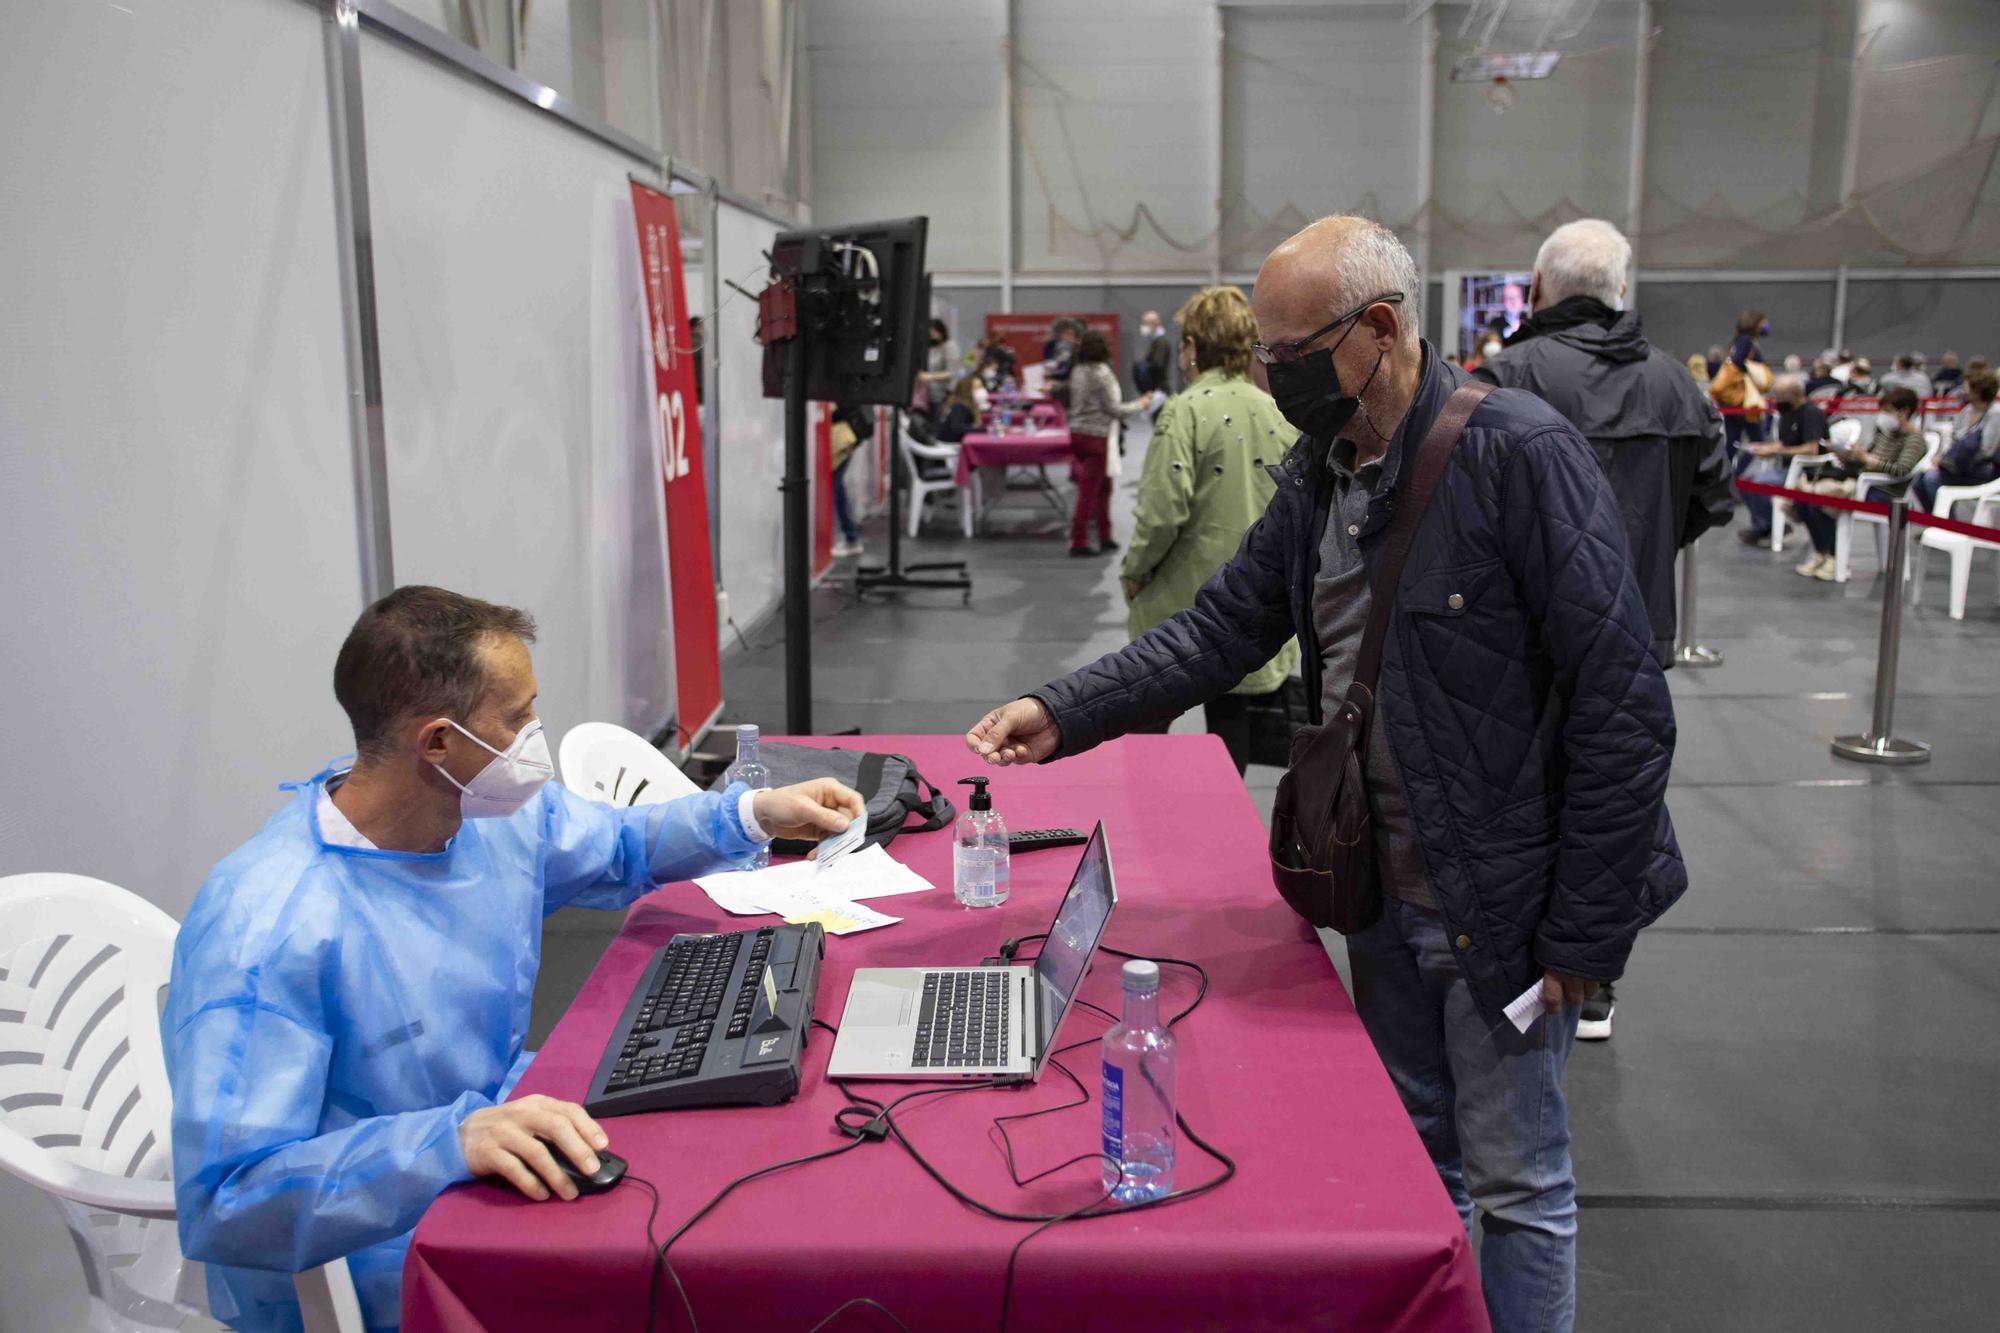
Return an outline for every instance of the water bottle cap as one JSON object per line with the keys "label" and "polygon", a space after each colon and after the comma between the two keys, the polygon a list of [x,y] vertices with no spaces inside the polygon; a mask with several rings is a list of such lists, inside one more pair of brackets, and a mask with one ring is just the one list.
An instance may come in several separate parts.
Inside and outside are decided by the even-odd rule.
{"label": "water bottle cap", "polygon": [[1145,992],[1158,989],[1160,975],[1158,964],[1150,960],[1134,959],[1124,963],[1121,973],[1122,987],[1125,991]]}
{"label": "water bottle cap", "polygon": [[739,724],[736,729],[736,735],[739,742],[746,740],[755,741],[759,739],[759,726],[755,724]]}

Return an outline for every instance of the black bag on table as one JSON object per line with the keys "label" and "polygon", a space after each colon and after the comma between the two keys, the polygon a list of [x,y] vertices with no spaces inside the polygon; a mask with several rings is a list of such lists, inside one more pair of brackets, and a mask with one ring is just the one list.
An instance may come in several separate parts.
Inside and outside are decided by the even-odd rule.
{"label": "black bag on table", "polygon": [[[771,787],[783,787],[821,777],[832,777],[860,793],[866,804],[868,820],[863,846],[888,844],[902,832],[924,832],[946,828],[958,814],[950,800],[922,776],[908,756],[835,748],[823,748],[767,740],[759,744],[759,759],[767,770]],[[777,855],[805,855],[817,843],[790,839],[775,839],[770,846]],[[723,790],[729,781],[727,771],[711,784],[711,790]],[[912,816],[921,816],[920,822],[910,823]]]}

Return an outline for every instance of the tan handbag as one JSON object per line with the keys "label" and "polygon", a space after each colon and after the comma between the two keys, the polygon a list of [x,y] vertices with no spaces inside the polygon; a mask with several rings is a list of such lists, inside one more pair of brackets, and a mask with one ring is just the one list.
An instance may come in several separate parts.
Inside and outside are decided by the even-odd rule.
{"label": "tan handbag", "polygon": [[1369,613],[1360,646],[1354,680],[1343,702],[1322,725],[1302,727],[1293,739],[1290,766],[1279,782],[1273,809],[1269,848],[1274,883],[1286,903],[1311,925],[1352,935],[1380,917],[1381,903],[1365,770],[1383,644],[1403,569],[1414,535],[1470,415],[1492,386],[1475,380],[1456,389],[1423,440],[1371,571]]}

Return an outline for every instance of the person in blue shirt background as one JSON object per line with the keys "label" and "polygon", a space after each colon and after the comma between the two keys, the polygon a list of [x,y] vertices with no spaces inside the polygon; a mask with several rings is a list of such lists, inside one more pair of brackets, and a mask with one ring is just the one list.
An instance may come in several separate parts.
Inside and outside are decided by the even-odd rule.
{"label": "person in blue shirt background", "polygon": [[173,1159],[180,1239],[186,1256],[206,1263],[213,1313],[236,1329],[299,1329],[292,1274],[346,1255],[369,1328],[398,1326],[401,1268],[411,1229],[445,1186],[477,1176],[497,1176],[535,1200],[577,1197],[552,1150],[591,1172],[609,1137],[579,1106],[540,1096],[506,1100],[532,1055],[523,1048],[545,914],[567,904],[619,909],[659,884],[738,865],[770,837],[818,838],[866,815],[861,796],[831,779],[754,792],[741,784],[652,806],[613,810],[557,785],[536,709],[528,614],[433,587],[403,587],[366,609],[335,662],[334,689],[353,726],[357,756],[291,788],[294,797],[209,874],[179,934],[162,1029],[173,1098]]}

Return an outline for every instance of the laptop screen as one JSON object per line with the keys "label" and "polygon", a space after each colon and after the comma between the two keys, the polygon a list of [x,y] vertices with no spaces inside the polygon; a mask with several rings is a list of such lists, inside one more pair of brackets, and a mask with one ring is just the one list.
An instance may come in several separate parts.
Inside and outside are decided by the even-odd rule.
{"label": "laptop screen", "polygon": [[1046,1058],[1117,899],[1102,821],[1095,828],[1034,966],[1038,997],[1037,1065]]}

